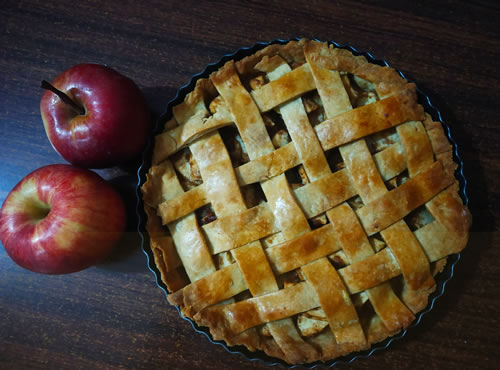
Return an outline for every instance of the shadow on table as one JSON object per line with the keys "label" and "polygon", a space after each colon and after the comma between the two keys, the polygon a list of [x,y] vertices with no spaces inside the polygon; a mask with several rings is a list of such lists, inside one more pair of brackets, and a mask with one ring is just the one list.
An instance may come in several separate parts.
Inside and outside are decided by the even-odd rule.
{"label": "shadow on table", "polygon": [[[135,175],[123,175],[112,179],[108,181],[120,194],[124,200],[127,214],[127,219],[126,230],[121,240],[106,259],[99,264],[98,267],[112,270],[116,270],[130,272],[141,272],[145,271],[147,264],[145,256],[142,252],[141,245],[141,237],[137,231],[138,217],[136,212],[137,202],[136,194],[137,176]],[[138,254],[141,255],[141,261],[138,265],[135,260]]]}
{"label": "shadow on table", "polygon": [[[121,164],[116,172],[119,175],[108,180],[108,181],[120,194],[124,200],[127,212],[127,222],[126,231],[122,239],[107,258],[96,267],[115,271],[134,272],[144,272],[147,268],[147,261],[146,257],[142,252],[142,241],[141,237],[137,231],[137,227],[139,220],[136,209],[137,205],[137,197],[136,192],[139,179],[138,180],[137,172],[142,162],[142,152],[140,155],[126,163]],[[152,114],[151,120],[152,124],[151,133],[156,126],[157,119],[166,111],[168,102],[174,98],[176,94],[176,89],[171,87],[156,86],[158,87],[145,87],[142,90]]]}
{"label": "shadow on table", "polygon": [[[116,171],[108,171],[112,174],[116,172],[116,176],[107,180],[120,194],[125,202],[127,214],[127,223],[126,230],[121,241],[106,259],[97,266],[104,269],[130,272],[144,272],[147,268],[147,260],[145,256],[142,252],[142,240],[137,230],[139,219],[136,209],[137,205],[137,197],[136,193],[139,180],[137,174],[138,169],[142,162],[142,153],[135,158],[117,167]],[[166,111],[167,103],[175,97],[176,93],[176,89],[169,87],[147,87],[142,89],[144,95],[152,113],[152,123],[151,132],[156,126],[156,122],[160,115]]]}

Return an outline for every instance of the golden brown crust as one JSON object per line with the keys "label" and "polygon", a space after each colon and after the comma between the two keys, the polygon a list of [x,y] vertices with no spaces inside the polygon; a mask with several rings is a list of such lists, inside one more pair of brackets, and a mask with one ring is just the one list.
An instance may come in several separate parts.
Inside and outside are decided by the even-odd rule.
{"label": "golden brown crust", "polygon": [[310,283],[319,299],[320,304],[326,315],[331,329],[338,344],[349,343],[353,343],[362,346],[366,343],[365,335],[360,325],[358,315],[343,283],[335,269],[326,258],[322,258],[306,265],[302,269],[307,279]]}
{"label": "golden brown crust", "polygon": [[350,142],[357,139],[388,129],[392,127],[411,120],[423,119],[423,108],[416,103],[415,86],[410,84],[410,85],[387,98],[371,104],[345,112],[323,122],[315,127],[316,132],[324,150],[328,150]]}
{"label": "golden brown crust", "polygon": [[372,235],[385,229],[400,220],[418,207],[429,201],[441,191],[449,185],[452,180],[445,173],[440,162],[435,162],[428,169],[420,173],[400,186],[372,201],[359,210],[358,215],[362,224],[368,235]]}
{"label": "golden brown crust", "polygon": [[[472,217],[458,195],[452,149],[440,123],[434,121],[417,102],[415,85],[406,81],[394,69],[369,63],[365,58],[327,44],[303,39],[282,45],[273,44],[239,61],[229,61],[207,79],[198,80],[193,91],[173,111],[174,118],[156,138],[151,167],[142,188],[154,261],[169,291],[168,302],[180,307],[183,314],[209,329],[214,339],[222,339],[229,345],[244,345],[251,351],[259,350],[290,363],[324,361],[366,348],[409,326],[436,287],[434,277],[444,266],[447,256],[465,248]],[[181,150],[192,157],[191,179],[172,158]],[[209,206],[209,217],[199,216]],[[279,141],[272,137],[281,132]]]}
{"label": "golden brown crust", "polygon": [[246,74],[252,72],[257,64],[265,57],[271,57],[275,55],[279,55],[287,61],[287,63],[304,63],[304,56],[303,49],[308,40],[304,39],[300,39],[299,41],[293,41],[289,42],[284,45],[278,44],[274,44],[270,45],[248,57],[236,62],[236,67],[239,74]]}
{"label": "golden brown crust", "polygon": [[333,47],[333,45],[325,45],[327,44],[313,41],[306,46],[306,52],[311,54],[311,60],[315,63],[324,68],[332,70],[349,72],[373,83],[377,86],[377,91],[382,98],[388,96],[404,87],[407,83],[394,69],[384,66],[379,66],[368,62],[364,56],[356,56],[347,50]]}
{"label": "golden brown crust", "polygon": [[258,89],[253,91],[252,96],[255,102],[262,112],[266,112],[274,108],[283,103],[315,89],[315,83],[308,64],[303,64],[303,65],[293,70],[289,73],[285,74],[280,78],[269,83]]}

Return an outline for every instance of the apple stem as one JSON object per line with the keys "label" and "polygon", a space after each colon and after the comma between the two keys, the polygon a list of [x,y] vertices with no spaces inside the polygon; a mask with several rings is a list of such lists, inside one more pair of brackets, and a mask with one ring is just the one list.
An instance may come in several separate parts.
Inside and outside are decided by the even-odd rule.
{"label": "apple stem", "polygon": [[48,90],[52,92],[58,96],[63,102],[67,104],[72,108],[80,115],[85,115],[85,108],[79,105],[65,93],[61,91],[56,88],[51,84],[45,80],[42,80],[41,84],[41,88]]}

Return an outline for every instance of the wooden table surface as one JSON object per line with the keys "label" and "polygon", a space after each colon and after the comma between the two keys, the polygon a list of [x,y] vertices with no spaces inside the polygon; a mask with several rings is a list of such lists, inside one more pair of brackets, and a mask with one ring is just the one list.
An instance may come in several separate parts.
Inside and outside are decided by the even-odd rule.
{"label": "wooden table surface", "polygon": [[[136,81],[146,96],[152,111],[158,115],[180,87],[209,63],[218,61],[223,55],[257,42],[299,36],[350,44],[388,61],[416,81],[442,111],[445,121],[449,123],[463,159],[474,223],[470,242],[444,295],[418,327],[385,350],[341,368],[432,369],[482,369],[499,367],[500,326],[499,321],[500,238],[497,232],[500,214],[500,147],[499,100],[500,8],[496,1],[390,1],[367,4],[345,1],[253,1],[249,2],[155,1],[37,1],[3,0],[0,11],[0,203],[23,176],[43,165],[65,162],[53,150],[44,132],[39,111],[41,79],[52,80],[62,71],[79,62],[106,63]],[[167,302],[148,267],[135,228],[135,190],[137,162],[123,167],[97,171],[121,190],[129,206],[129,225],[123,242],[106,262],[81,272],[62,276],[46,276],[29,272],[18,267],[0,247],[0,368],[49,368],[53,369],[96,368],[202,368],[207,369],[262,368],[266,365],[227,352],[191,328]]]}

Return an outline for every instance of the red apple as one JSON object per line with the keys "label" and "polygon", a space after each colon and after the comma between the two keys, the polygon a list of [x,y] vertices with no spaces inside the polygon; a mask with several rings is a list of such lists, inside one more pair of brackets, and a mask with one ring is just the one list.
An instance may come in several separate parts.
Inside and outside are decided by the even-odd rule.
{"label": "red apple", "polygon": [[146,142],[150,125],[150,115],[144,96],[133,81],[107,66],[96,64],[79,64],[60,74],[51,84],[43,81],[41,86],[46,89],[40,103],[41,115],[47,135],[53,147],[64,159],[73,164],[90,168],[100,168],[109,167],[131,159],[141,151]]}
{"label": "red apple", "polygon": [[66,164],[56,164],[43,167],[29,174],[20,181],[8,195],[0,211],[0,239],[10,257],[22,267],[37,272],[51,274],[60,274],[78,271],[97,263],[108,254],[120,239],[125,227],[126,213],[123,200],[113,187],[92,171]]}

